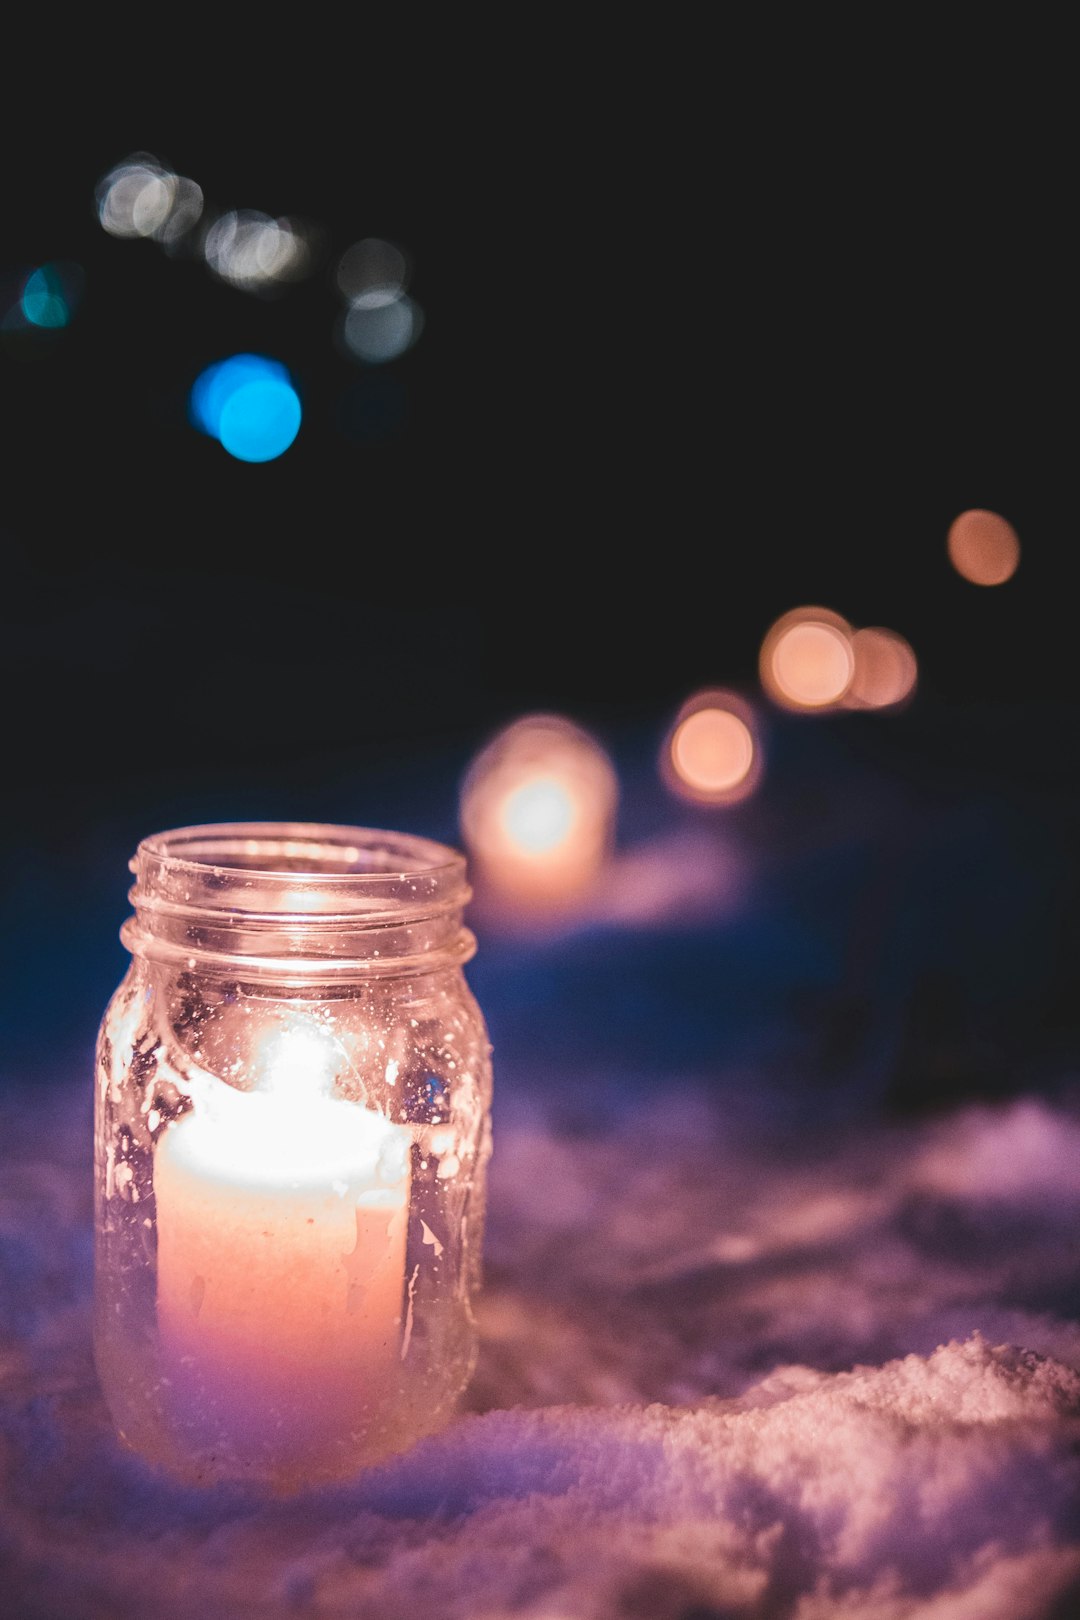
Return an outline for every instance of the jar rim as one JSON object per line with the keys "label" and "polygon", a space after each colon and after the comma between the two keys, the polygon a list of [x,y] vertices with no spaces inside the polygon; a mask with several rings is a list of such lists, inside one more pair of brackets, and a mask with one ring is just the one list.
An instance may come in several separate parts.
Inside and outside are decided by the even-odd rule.
{"label": "jar rim", "polygon": [[339,824],[295,822],[209,823],[160,832],[143,839],[129,864],[136,880],[129,892],[134,914],[122,927],[121,938],[131,951],[144,956],[258,976],[281,975],[328,978],[425,971],[469,959],[476,943],[461,921],[469,897],[465,856],[449,846],[417,835]]}
{"label": "jar rim", "polygon": [[136,873],[143,858],[166,867],[170,875],[204,878],[209,872],[222,879],[248,883],[256,879],[280,880],[284,883],[329,885],[333,888],[374,894],[410,878],[464,880],[466,858],[452,847],[419,835],[345,824],[283,821],[279,822],[230,822],[199,824],[157,832],[141,839],[129,868]]}

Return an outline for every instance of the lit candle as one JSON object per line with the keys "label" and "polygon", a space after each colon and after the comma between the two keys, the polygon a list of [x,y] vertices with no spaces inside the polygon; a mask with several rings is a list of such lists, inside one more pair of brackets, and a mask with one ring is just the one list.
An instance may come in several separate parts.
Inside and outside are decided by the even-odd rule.
{"label": "lit candle", "polygon": [[596,885],[610,854],[617,796],[616,774],[605,752],[591,735],[558,715],[526,715],[499,733],[472,762],[462,787],[461,814],[463,832],[473,858],[481,906],[505,917],[557,916],[582,904]]}
{"label": "lit candle", "polygon": [[400,1373],[411,1133],[372,1110],[327,1094],[310,1062],[313,1044],[302,1038],[282,1042],[284,1056],[266,1089],[242,1093],[206,1075],[196,1091],[196,1108],[167,1127],[157,1142],[154,1172],[158,1241],[157,1306],[165,1397],[175,1431],[208,1458],[271,1470],[287,1482],[290,1473],[332,1466],[336,1451],[377,1425],[380,1402]]}

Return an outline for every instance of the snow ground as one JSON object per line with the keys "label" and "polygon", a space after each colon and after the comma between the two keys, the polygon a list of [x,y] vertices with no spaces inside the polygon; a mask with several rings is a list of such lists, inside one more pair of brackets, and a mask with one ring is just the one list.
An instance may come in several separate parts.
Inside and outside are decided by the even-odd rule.
{"label": "snow ground", "polygon": [[479,1366],[465,1414],[449,1430],[352,1483],[287,1501],[261,1502],[235,1490],[191,1491],[155,1477],[112,1440],[89,1353],[90,1247],[85,1087],[8,1101],[0,1215],[4,1292],[0,1567],[10,1620],[287,1616],[470,1620],[700,1620],[720,1616],[791,1616],[795,1620],[1042,1620],[1080,1612],[1080,1335],[1076,1291],[1080,1206],[1080,1115],[1071,1099],[1020,1098],[919,1120],[777,1142],[769,1127],[734,1125],[722,1097],[689,1089],[651,1101],[625,1098],[605,1118],[602,1081],[590,1129],[555,1106],[507,1104],[497,1128]]}

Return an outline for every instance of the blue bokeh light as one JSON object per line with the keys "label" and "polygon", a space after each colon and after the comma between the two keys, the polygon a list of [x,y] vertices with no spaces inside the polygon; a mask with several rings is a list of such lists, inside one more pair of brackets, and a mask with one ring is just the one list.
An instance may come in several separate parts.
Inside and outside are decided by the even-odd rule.
{"label": "blue bokeh light", "polygon": [[289,382],[276,377],[261,377],[246,382],[231,392],[221,411],[218,436],[224,448],[237,459],[250,462],[264,462],[280,456],[295,440],[300,427],[301,411],[299,398]]}
{"label": "blue bokeh light", "polygon": [[247,353],[242,353],[210,365],[199,376],[192,387],[189,404],[192,422],[211,437],[219,438],[221,413],[231,393],[245,384],[261,378],[276,378],[288,383],[289,375],[284,365],[269,358]]}
{"label": "blue bokeh light", "polygon": [[194,382],[189,399],[189,414],[194,426],[219,441],[230,454],[243,461],[264,462],[280,456],[293,442],[299,430],[302,414],[299,398],[284,365],[267,357],[241,353],[207,367]]}

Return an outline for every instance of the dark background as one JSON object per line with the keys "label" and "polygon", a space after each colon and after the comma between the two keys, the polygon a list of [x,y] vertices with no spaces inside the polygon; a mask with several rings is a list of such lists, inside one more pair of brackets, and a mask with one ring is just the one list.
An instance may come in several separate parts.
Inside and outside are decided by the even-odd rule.
{"label": "dark background", "polygon": [[[88,949],[123,915],[123,860],[139,836],[162,825],[245,816],[407,821],[413,829],[454,838],[459,773],[493,728],[529,709],[557,709],[594,728],[629,769],[645,774],[674,709],[698,685],[755,687],[757,647],[773,617],[806,601],[903,632],[921,662],[917,703],[897,717],[771,722],[799,793],[821,789],[828,752],[991,816],[1007,803],[1010,832],[988,857],[1016,873],[1018,848],[1041,850],[1024,902],[1067,935],[1076,883],[1073,387],[1070,134],[1047,40],[822,36],[791,23],[751,48],[730,37],[720,53],[691,38],[504,42],[499,72],[441,78],[431,60],[407,86],[365,70],[349,99],[308,78],[196,81],[181,107],[46,99],[7,151],[0,279],[7,308],[34,267],[57,259],[81,265],[86,285],[70,327],[56,334],[0,333],[4,460],[0,522],[9,1024],[21,1055],[34,1008],[52,1003],[49,964],[83,987]],[[320,268],[277,298],[262,298],[217,281],[199,259],[108,236],[96,221],[95,181],[140,148],[200,183],[209,204],[290,215],[319,229]],[[304,423],[292,449],[261,467],[238,463],[186,420],[190,384],[208,362],[248,349],[285,362],[303,398]],[[362,367],[334,346],[336,257],[367,234],[403,244],[427,323],[415,350],[385,367]],[[944,549],[949,522],[971,505],[1003,512],[1021,535],[1022,566],[1007,586],[981,591],[952,573]],[[96,1006],[120,964],[119,946],[84,993]],[[1068,999],[1076,952],[1069,945],[1054,996]],[[69,1026],[80,1033],[88,1015],[75,993]]]}

